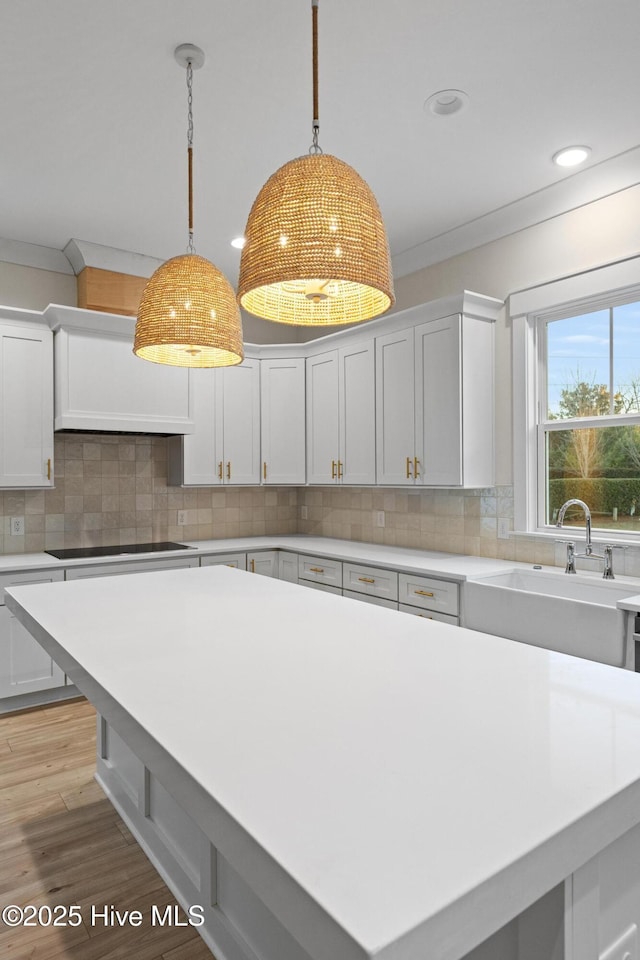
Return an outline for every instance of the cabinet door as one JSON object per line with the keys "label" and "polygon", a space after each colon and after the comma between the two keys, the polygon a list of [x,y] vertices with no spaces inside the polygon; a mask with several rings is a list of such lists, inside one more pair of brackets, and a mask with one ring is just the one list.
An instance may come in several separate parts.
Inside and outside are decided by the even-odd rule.
{"label": "cabinet door", "polygon": [[413,458],[417,455],[415,451],[415,403],[414,332],[413,328],[376,338],[376,453],[377,483],[383,485],[400,485],[413,484]]}
{"label": "cabinet door", "polygon": [[260,361],[255,359],[247,359],[240,365],[226,368],[222,371],[223,377],[223,400],[222,425],[224,461],[223,470],[225,484],[259,484],[261,475],[260,460]]}
{"label": "cabinet door", "polygon": [[2,576],[0,603],[0,698],[15,696],[66,685],[63,672],[33,637],[11,613],[4,604],[4,587],[24,585],[35,583],[61,581],[65,575],[62,570],[38,571],[9,574]]}
{"label": "cabinet door", "polygon": [[247,570],[252,573],[278,578],[278,551],[261,551],[247,554]]}
{"label": "cabinet door", "polygon": [[460,315],[455,315],[422,324],[416,328],[415,372],[416,394],[416,455],[419,461],[417,483],[445,486],[462,485],[462,424]]}
{"label": "cabinet door", "polygon": [[4,606],[0,608],[0,698],[11,697],[66,685],[63,672],[21,623]]}
{"label": "cabinet door", "polygon": [[278,575],[279,579],[290,582],[298,583],[298,555],[287,551],[278,551]]}
{"label": "cabinet door", "polygon": [[38,324],[13,324],[0,322],[0,402],[3,414],[0,424],[0,487],[49,487],[53,485],[53,340],[51,331]]}
{"label": "cabinet door", "polygon": [[262,360],[260,368],[261,400],[262,482],[268,484],[303,484],[306,478],[305,415],[305,364],[302,358]]}
{"label": "cabinet door", "polygon": [[307,358],[307,483],[312,484],[327,484],[337,482],[339,451],[338,351],[331,352]]}
{"label": "cabinet door", "polygon": [[216,410],[220,407],[222,386],[221,371],[213,369],[190,369],[190,402],[194,420],[194,432],[185,436],[170,437],[168,441],[168,480],[171,485],[187,485],[204,486],[217,485],[223,482],[221,465],[223,460],[222,445],[222,436],[216,434]]}
{"label": "cabinet door", "polygon": [[338,475],[341,483],[357,485],[375,484],[375,361],[374,340],[369,340],[357,345],[341,348],[338,353],[339,434],[340,438]]}

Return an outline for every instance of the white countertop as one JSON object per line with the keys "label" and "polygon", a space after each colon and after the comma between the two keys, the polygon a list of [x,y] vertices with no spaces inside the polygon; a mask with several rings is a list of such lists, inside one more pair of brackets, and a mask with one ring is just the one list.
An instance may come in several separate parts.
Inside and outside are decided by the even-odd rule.
{"label": "white countertop", "polygon": [[[377,960],[455,960],[640,820],[640,675],[222,567],[210,567],[10,588],[7,602],[83,691],[94,682],[102,697],[131,719],[231,816],[236,831],[263,856],[265,851],[312,900],[315,920],[347,933],[345,952],[332,959],[376,956]],[[257,893],[300,939],[300,910],[288,916],[286,895],[260,871],[253,873],[242,863]],[[314,957],[330,956],[306,944]]]}
{"label": "white countertop", "polygon": [[0,573],[32,569],[45,569],[118,563],[185,556],[199,556],[223,553],[279,549],[396,569],[428,575],[441,575],[453,580],[463,581],[470,577],[485,576],[518,566],[514,562],[434,551],[405,548],[331,538],[302,535],[287,535],[220,539],[182,542],[192,549],[144,553],[126,554],[115,556],[59,560],[45,553],[11,554],[0,556]]}

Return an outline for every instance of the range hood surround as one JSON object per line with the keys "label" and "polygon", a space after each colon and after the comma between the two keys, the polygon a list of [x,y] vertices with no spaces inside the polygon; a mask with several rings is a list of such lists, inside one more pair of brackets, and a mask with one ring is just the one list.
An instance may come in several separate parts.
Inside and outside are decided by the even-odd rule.
{"label": "range hood surround", "polygon": [[195,432],[189,370],[142,361],[133,354],[132,349],[135,322],[134,318],[50,304],[43,314],[54,334],[54,431],[62,432],[139,434],[159,436],[183,435]]}

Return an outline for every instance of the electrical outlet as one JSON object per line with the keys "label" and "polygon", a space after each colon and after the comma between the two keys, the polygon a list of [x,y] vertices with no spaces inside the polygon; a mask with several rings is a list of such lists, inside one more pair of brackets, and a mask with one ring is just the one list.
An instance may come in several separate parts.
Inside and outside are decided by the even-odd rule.
{"label": "electrical outlet", "polygon": [[307,520],[308,518],[308,509],[307,505],[302,505],[301,508],[301,519],[303,520]]}
{"label": "electrical outlet", "polygon": [[186,510],[177,510],[177,525],[182,526],[186,525],[187,522],[186,517]]}
{"label": "electrical outlet", "polygon": [[636,924],[632,924],[620,937],[600,954],[599,960],[638,960],[638,932]]}
{"label": "electrical outlet", "polygon": [[11,517],[10,522],[10,534],[13,536],[24,536],[25,532],[25,520],[23,515],[19,517]]}
{"label": "electrical outlet", "polygon": [[375,522],[377,527],[385,527],[385,511],[377,511],[375,517]]}
{"label": "electrical outlet", "polygon": [[498,518],[497,525],[497,538],[502,539],[509,539],[510,533],[510,520],[507,518]]}

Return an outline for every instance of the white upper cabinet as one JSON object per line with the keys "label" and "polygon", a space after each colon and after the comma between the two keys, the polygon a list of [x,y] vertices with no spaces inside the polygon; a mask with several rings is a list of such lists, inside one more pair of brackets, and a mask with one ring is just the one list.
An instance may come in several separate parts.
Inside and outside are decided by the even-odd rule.
{"label": "white upper cabinet", "polygon": [[262,481],[266,484],[305,484],[305,471],[306,448],[305,437],[305,360],[293,357],[289,359],[262,359],[260,372],[261,400]]}
{"label": "white upper cabinet", "polygon": [[171,437],[168,442],[169,464],[169,483],[200,486],[254,484],[260,484],[260,360],[246,358],[241,365],[225,368],[191,370],[192,405],[195,413],[195,433],[185,436]]}
{"label": "white upper cabinet", "polygon": [[133,354],[134,318],[50,305],[44,315],[54,332],[55,375],[55,429],[121,431],[168,434],[193,432],[194,424],[190,404],[188,369],[144,361]]}
{"label": "white upper cabinet", "polygon": [[375,369],[373,340],[362,340],[329,352],[310,357],[307,361],[307,482],[321,484],[334,483],[363,485],[375,483]]}
{"label": "white upper cabinet", "polygon": [[376,338],[377,482],[382,485],[427,485],[447,487],[490,487],[494,481],[494,348],[493,325],[500,301],[465,293],[465,305],[476,313],[457,313],[418,323],[425,308],[416,308],[403,314],[416,325]]}
{"label": "white upper cabinet", "polygon": [[0,488],[53,487],[53,335],[39,315],[24,311],[7,309],[0,314],[0,402],[2,413],[0,420]]}

